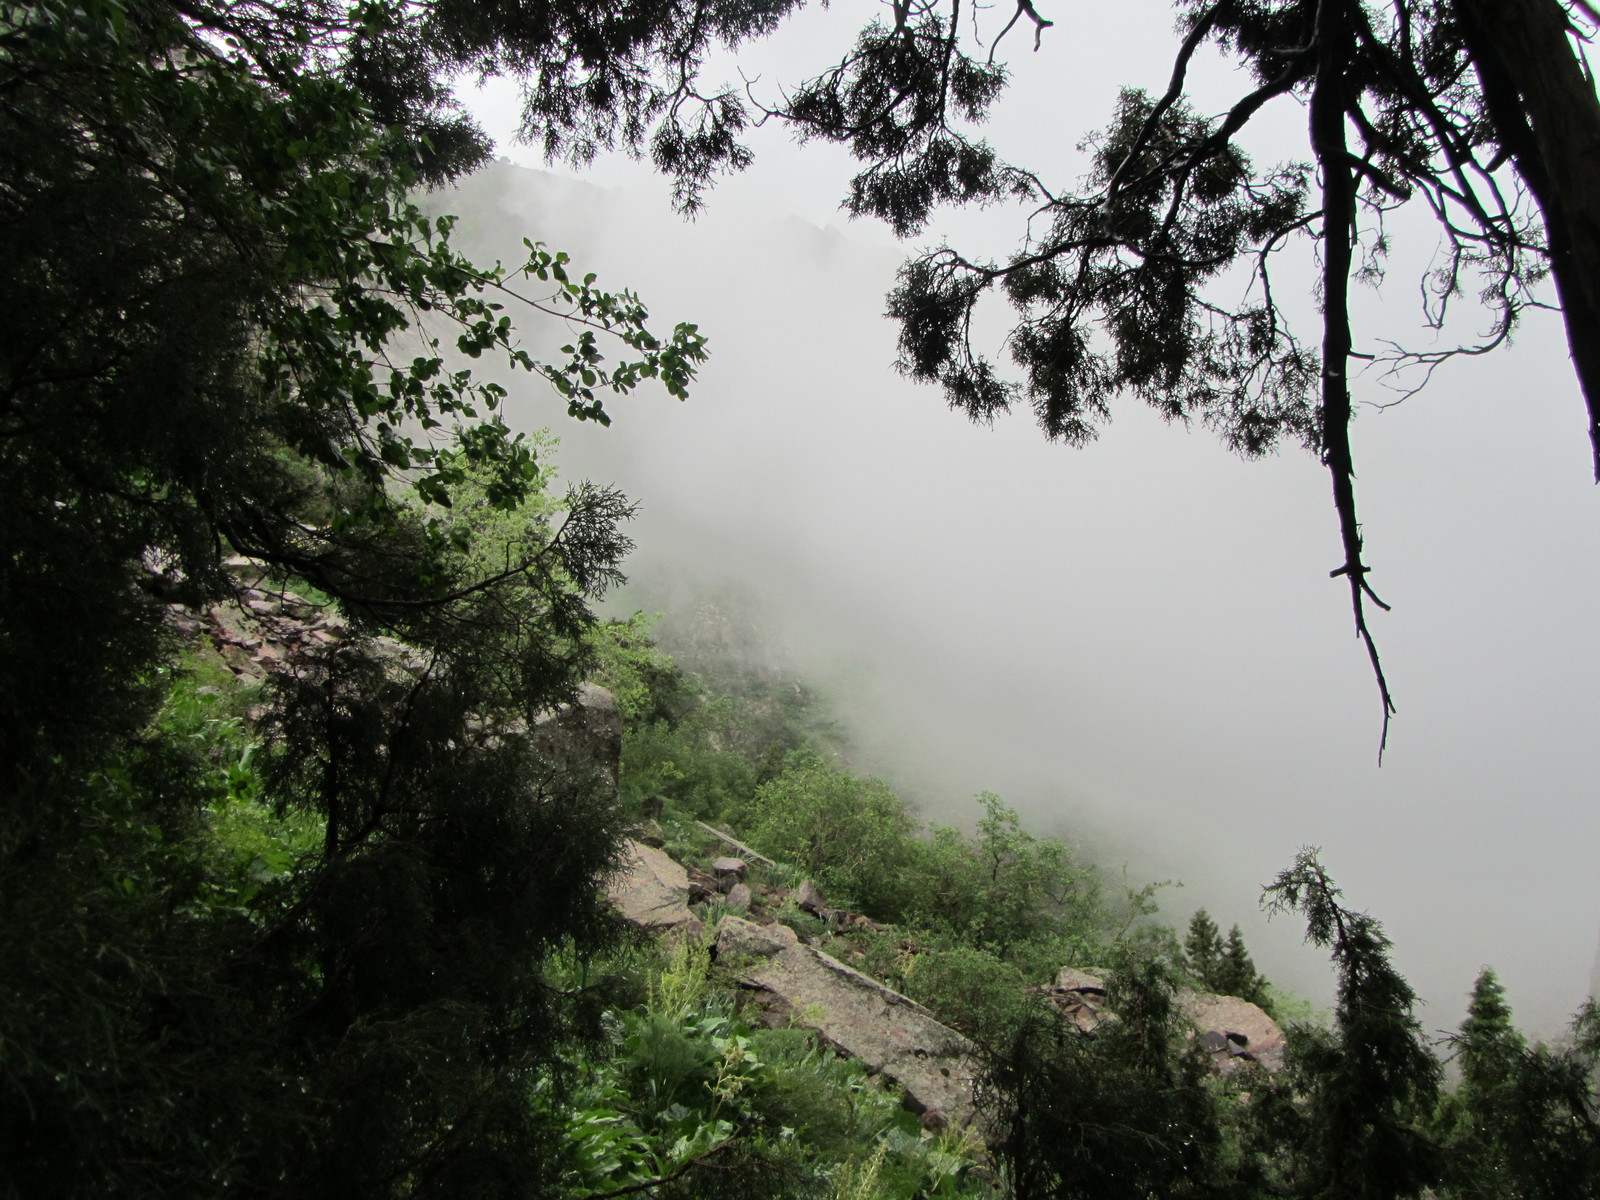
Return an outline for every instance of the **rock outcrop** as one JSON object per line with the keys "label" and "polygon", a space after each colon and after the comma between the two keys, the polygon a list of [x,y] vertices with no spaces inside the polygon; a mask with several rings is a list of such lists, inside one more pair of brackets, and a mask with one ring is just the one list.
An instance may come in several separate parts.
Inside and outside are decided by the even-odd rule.
{"label": "rock outcrop", "polygon": [[[1255,1062],[1271,1072],[1282,1068],[1286,1041],[1283,1029],[1259,1006],[1240,998],[1181,989],[1174,996],[1175,1005],[1200,1038],[1202,1047],[1211,1057],[1213,1070],[1226,1075],[1246,1062]],[[1091,1030],[1111,1015],[1101,1013],[1107,995],[1104,974],[1093,969],[1064,967],[1049,992],[1052,1002],[1082,1029]]]}
{"label": "rock outcrop", "polygon": [[1179,992],[1176,998],[1179,1009],[1200,1034],[1202,1047],[1211,1055],[1213,1068],[1224,1075],[1236,1069],[1244,1062],[1256,1062],[1269,1071],[1277,1071],[1283,1067],[1286,1041],[1283,1029],[1260,1007],[1240,998],[1185,990]]}
{"label": "rock outcrop", "polygon": [[689,909],[690,885],[686,869],[661,850],[637,841],[629,840],[624,843],[624,859],[622,867],[607,886],[607,897],[627,920],[643,928],[660,932],[699,933],[704,925]]}
{"label": "rock outcrop", "polygon": [[925,1123],[968,1125],[973,1121],[974,1047],[967,1039],[940,1023],[923,1006],[826,954],[802,943],[791,929],[782,925],[763,926],[729,915],[718,926],[715,947],[719,962],[731,964],[743,986],[753,990],[773,1023],[789,1023],[815,1031],[828,1043],[904,1089],[907,1106],[924,1115]]}

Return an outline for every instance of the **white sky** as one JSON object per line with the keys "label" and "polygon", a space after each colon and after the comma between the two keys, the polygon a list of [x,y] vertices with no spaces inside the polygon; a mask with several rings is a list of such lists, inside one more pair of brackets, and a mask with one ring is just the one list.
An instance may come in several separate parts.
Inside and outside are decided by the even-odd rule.
{"label": "white sky", "polygon": [[[669,214],[666,184],[624,159],[604,159],[580,181],[500,165],[439,206],[463,213],[462,243],[512,260],[524,235],[567,250],[606,285],[639,290],[662,325],[693,319],[711,336],[714,359],[687,405],[648,392],[614,405],[612,429],[574,428],[548,394],[523,383],[515,419],[559,433],[563,473],[613,481],[642,503],[635,571],[744,582],[766,598],[776,627],[814,672],[843,683],[861,724],[866,763],[951,820],[980,788],[998,791],[1039,829],[1083,838],[1141,879],[1181,878],[1166,907],[1176,921],[1203,903],[1224,926],[1239,920],[1267,972],[1325,1004],[1331,995],[1326,964],[1285,918],[1268,925],[1256,912],[1257,890],[1305,844],[1317,844],[1351,902],[1383,920],[1432,1030],[1454,1027],[1479,966],[1495,965],[1525,1026],[1554,1034],[1588,990],[1600,919],[1596,583],[1600,583],[1600,492],[1590,480],[1583,412],[1556,317],[1534,313],[1510,351],[1446,367],[1429,390],[1396,409],[1364,411],[1355,428],[1358,493],[1375,587],[1395,608],[1374,622],[1399,707],[1384,768],[1375,767],[1379,704],[1349,617],[1347,589],[1326,574],[1342,560],[1325,472],[1303,451],[1243,464],[1203,432],[1169,428],[1131,401],[1099,442],[1082,451],[1047,445],[1024,413],[981,430],[892,373],[895,331],[879,314],[904,252],[881,226],[845,222],[837,207],[851,169],[842,153],[761,130],[754,168],[719,187],[695,225]],[[1165,86],[1173,38],[1166,4],[1131,0],[1062,9],[1038,55],[1013,31],[1015,81],[989,132],[1004,154],[1064,186],[1082,171],[1076,143],[1106,121],[1119,85]],[[747,73],[789,79],[826,62],[867,6],[837,3],[745,59]],[[1358,343],[1415,326],[1414,273],[1428,240],[1358,310]],[[951,213],[928,236],[1003,254],[1019,232],[1015,212]],[[541,168],[536,151],[513,145],[515,90],[491,82],[470,103],[511,162]],[[1200,96],[1220,108],[1240,83],[1213,61]],[[1293,136],[1304,115],[1288,104],[1264,127],[1266,139]],[[1384,399],[1374,380],[1361,380],[1357,398]]]}

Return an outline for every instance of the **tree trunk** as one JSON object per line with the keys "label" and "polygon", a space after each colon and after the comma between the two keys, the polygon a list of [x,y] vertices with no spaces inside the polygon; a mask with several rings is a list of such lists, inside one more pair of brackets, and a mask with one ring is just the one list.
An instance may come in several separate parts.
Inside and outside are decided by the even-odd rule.
{"label": "tree trunk", "polygon": [[1541,207],[1548,235],[1553,274],[1564,315],[1571,354],[1587,406],[1596,479],[1600,482],[1600,105],[1594,86],[1568,38],[1569,18],[1558,0],[1455,0],[1463,37],[1478,73],[1491,116],[1503,144]]}

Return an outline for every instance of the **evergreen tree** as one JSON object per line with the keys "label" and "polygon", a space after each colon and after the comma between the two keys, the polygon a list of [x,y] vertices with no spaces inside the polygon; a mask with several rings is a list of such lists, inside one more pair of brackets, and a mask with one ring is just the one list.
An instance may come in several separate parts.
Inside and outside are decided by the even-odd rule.
{"label": "evergreen tree", "polygon": [[1453,1041],[1461,1071],[1460,1087],[1440,1104],[1438,1128],[1445,1155],[1447,1192],[1464,1200],[1510,1196],[1531,1200],[1600,1197],[1600,1104],[1595,1093],[1599,1026],[1592,1003],[1579,1013],[1564,1047],[1530,1046],[1512,1025],[1511,1012],[1494,972],[1485,968],[1475,984],[1467,1017]]}
{"label": "evergreen tree", "polygon": [[991,1114],[999,1138],[994,1143],[1018,1200],[1141,1200],[1150,1196],[1195,1197],[1224,1194],[1218,1100],[1208,1084],[1208,1064],[1173,1007],[1171,981],[1158,963],[1130,964],[1109,978],[1108,1012],[1089,1030],[1046,1009],[1024,1022],[1008,1047],[991,1047],[979,1097]]}
{"label": "evergreen tree", "polygon": [[1201,908],[1193,913],[1184,942],[1185,960],[1188,971],[1201,986],[1209,990],[1216,990],[1214,984],[1223,955],[1223,944],[1219,929],[1205,909]]}
{"label": "evergreen tree", "polygon": [[1213,989],[1225,995],[1236,996],[1254,1003],[1260,1003],[1265,994],[1266,978],[1256,970],[1244,944],[1240,928],[1236,923],[1231,929],[1221,952]]}
{"label": "evergreen tree", "polygon": [[1289,1043],[1287,1079],[1275,1099],[1263,1098],[1258,1123],[1276,1149],[1267,1153],[1289,1194],[1331,1200],[1391,1200],[1423,1194],[1439,1177],[1438,1151],[1423,1127],[1436,1102],[1441,1072],[1412,1011],[1416,996],[1389,961],[1390,944],[1377,920],[1341,906],[1341,895],[1312,850],[1306,850],[1265,889],[1263,901],[1270,912],[1296,911],[1306,918],[1308,941],[1330,950],[1339,978],[1332,1030],[1297,1028]]}
{"label": "evergreen tree", "polygon": [[[535,448],[495,418],[504,390],[446,362],[494,352],[547,382],[573,416],[604,419],[603,397],[654,376],[680,395],[704,352],[692,326],[655,338],[635,297],[604,292],[537,245],[520,273],[478,268],[450,250],[448,221],[426,221],[407,193],[481,158],[484,145],[454,136],[415,12],[397,4],[181,7],[138,0],[33,0],[0,5],[0,322],[0,806],[0,1195],[538,1195],[555,1188],[552,1115],[533,1096],[556,1085],[564,1046],[588,1029],[584,1002],[544,978],[552,952],[605,947],[616,932],[596,886],[614,859],[620,819],[603,792],[554,768],[526,734],[536,714],[573,696],[587,664],[588,603],[619,577],[627,502],[591,486],[545,503]],[[168,605],[222,602],[237,593],[223,560],[234,553],[259,559],[269,583],[319,592],[349,627],[267,695],[255,730],[173,716],[196,695],[178,671]],[[524,297],[579,329],[563,358],[541,364],[519,348],[505,307]],[[230,821],[262,850],[236,862]]]}

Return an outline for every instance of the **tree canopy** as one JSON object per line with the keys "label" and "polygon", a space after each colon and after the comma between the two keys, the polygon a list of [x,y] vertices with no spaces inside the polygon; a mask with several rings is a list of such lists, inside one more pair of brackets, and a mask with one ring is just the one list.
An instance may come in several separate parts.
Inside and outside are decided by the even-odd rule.
{"label": "tree canopy", "polygon": [[[454,364],[497,353],[547,385],[572,417],[605,421],[605,398],[653,379],[681,397],[706,351],[689,323],[657,337],[637,296],[603,290],[537,241],[516,269],[477,266],[450,249],[450,221],[425,219],[410,190],[479,163],[488,149],[454,113],[442,84],[444,32],[398,5],[179,5],[125,0],[0,5],[0,243],[9,267],[0,296],[0,515],[0,954],[8,965],[0,1007],[0,1194],[541,1194],[551,1118],[529,1102],[532,1083],[554,1079],[564,1044],[593,1033],[581,1000],[545,978],[553,954],[608,945],[616,933],[597,890],[620,835],[613,801],[552,767],[526,734],[536,714],[572,698],[590,659],[588,603],[618,579],[630,504],[614,491],[581,484],[554,498],[535,443],[498,420],[503,389]],[[184,653],[173,612],[240,596],[226,559],[244,555],[272,590],[298,589],[345,623],[240,712]],[[550,362],[520,346],[510,313],[537,309],[567,322],[572,341]]]}

